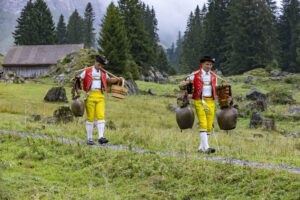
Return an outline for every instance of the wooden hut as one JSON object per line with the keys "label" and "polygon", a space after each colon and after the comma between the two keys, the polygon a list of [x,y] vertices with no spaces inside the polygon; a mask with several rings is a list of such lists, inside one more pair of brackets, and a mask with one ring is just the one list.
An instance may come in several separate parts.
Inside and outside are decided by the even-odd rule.
{"label": "wooden hut", "polygon": [[69,45],[36,45],[16,46],[12,47],[9,51],[5,57],[2,65],[4,73],[10,71],[15,72],[16,75],[25,77],[26,78],[32,78],[48,73],[50,70],[51,66],[56,66],[58,60],[64,58],[68,54],[74,51],[78,51],[83,49],[83,44],[71,44]]}

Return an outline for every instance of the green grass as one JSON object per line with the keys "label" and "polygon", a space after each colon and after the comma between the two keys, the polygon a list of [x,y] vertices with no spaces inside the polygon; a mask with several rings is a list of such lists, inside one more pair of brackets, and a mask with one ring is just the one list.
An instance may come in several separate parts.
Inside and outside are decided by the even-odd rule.
{"label": "green grass", "polygon": [[252,199],[299,199],[300,176],[281,171],[240,167],[228,164],[215,163],[191,158],[180,158],[159,155],[152,153],[139,154],[131,151],[118,151],[100,148],[93,148],[89,146],[76,144],[65,144],[56,141],[5,135],[0,135],[0,199]]}
{"label": "green grass", "polygon": [[178,91],[179,90],[178,86],[174,84],[175,85],[169,84],[158,84],[153,82],[149,82],[137,81],[136,82],[140,90],[149,92],[147,91],[150,89],[152,89],[156,94],[157,95],[165,95],[167,92],[170,95],[177,95],[177,91],[176,93],[174,90]]}
{"label": "green grass", "polygon": [[[50,199],[80,199],[84,198],[97,199],[198,199],[202,197],[206,199],[260,199],[297,199],[297,190],[299,186],[299,176],[281,171],[262,170],[238,167],[193,159],[187,159],[164,156],[149,153],[142,155],[131,152],[124,152],[95,148],[79,145],[62,144],[54,141],[47,141],[39,139],[4,136],[0,134],[0,199],[27,199],[31,198]],[[147,92],[149,88],[156,92],[157,96],[143,95],[128,96],[122,100],[113,98],[110,93],[106,93],[106,110],[105,115],[106,121],[112,121],[116,126],[115,130],[105,130],[105,137],[109,138],[111,144],[117,144],[166,152],[173,152],[196,155],[200,140],[196,117],[193,129],[180,131],[177,125],[174,112],[168,109],[168,104],[176,104],[176,98],[169,98],[162,96],[166,93],[173,95],[178,86],[174,84],[160,84],[137,81],[138,87]],[[227,133],[219,129],[215,120],[215,136],[210,137],[209,142],[211,146],[217,148],[217,153],[209,156],[241,159],[266,163],[272,163],[300,167],[300,138],[290,138],[284,137],[285,133],[300,131],[300,120],[292,120],[293,116],[285,112],[292,106],[271,104],[268,112],[261,113],[266,117],[275,119],[277,131],[267,131],[260,129],[249,129],[250,118],[239,118],[236,129]],[[24,84],[12,84],[0,83],[0,129],[28,132],[58,137],[65,137],[78,141],[86,139],[85,124],[85,116],[75,119],[73,123],[63,124],[49,124],[27,120],[33,114],[40,114],[42,118],[52,116],[54,111],[60,106],[67,103],[46,103],[43,99],[47,92],[54,85],[48,85],[28,82]],[[227,77],[226,81],[235,78],[238,82],[232,84],[234,95],[241,94],[245,97],[248,91],[255,87],[265,93],[279,86],[291,90],[291,81],[274,82],[267,77],[255,77],[252,84],[243,84],[247,75]],[[300,101],[300,92],[294,89],[294,97],[298,106]],[[66,86],[67,98],[71,100],[70,87]],[[253,134],[262,134],[263,138],[254,138]],[[96,128],[94,128],[94,139],[98,138]],[[238,103],[240,107],[247,102]]]}
{"label": "green grass", "polygon": [[[196,150],[199,146],[200,140],[196,119],[193,129],[186,130],[181,132],[176,124],[175,113],[168,109],[168,104],[176,104],[176,99],[159,96],[139,95],[129,96],[122,100],[114,98],[108,93],[106,96],[106,121],[111,120],[116,126],[116,130],[106,130],[105,136],[109,138],[112,144],[119,144],[154,150],[173,152],[180,152],[188,154],[197,154]],[[299,138],[286,138],[279,132],[283,128],[286,132],[299,130],[300,124],[298,121],[291,121],[285,120],[276,122],[278,131],[264,131],[260,129],[248,129],[250,118],[240,118],[236,129],[227,134],[219,129],[216,122],[215,137],[210,137],[210,145],[217,148],[219,144],[219,149],[216,154],[211,156],[218,156],[270,163],[275,163],[296,166],[300,166],[299,151],[297,148],[300,143]],[[78,140],[86,140],[85,125],[85,116],[81,118],[75,119],[73,123],[53,125],[44,123],[24,121],[33,114],[39,114],[43,117],[52,116],[54,111],[60,106],[66,103],[45,103],[43,99],[48,90],[54,86],[48,85],[30,83],[24,84],[10,84],[0,83],[1,102],[0,107],[1,117],[0,128],[10,130],[31,132],[53,136],[61,136]],[[137,81],[140,89],[145,90],[151,88],[159,94],[163,94],[177,87],[176,85],[163,85],[152,83],[146,83]],[[286,108],[282,106],[271,108],[270,115],[280,114]],[[253,134],[263,134],[264,138],[253,138]],[[70,94],[70,88],[66,87],[68,99],[71,99]],[[96,138],[97,132],[94,128],[94,138]]]}

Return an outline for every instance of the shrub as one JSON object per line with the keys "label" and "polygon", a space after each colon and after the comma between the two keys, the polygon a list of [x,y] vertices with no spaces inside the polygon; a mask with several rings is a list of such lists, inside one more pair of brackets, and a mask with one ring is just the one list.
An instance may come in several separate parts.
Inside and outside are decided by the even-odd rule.
{"label": "shrub", "polygon": [[279,66],[277,60],[275,59],[273,59],[271,63],[270,63],[266,66],[265,70],[269,73],[274,70],[279,70]]}
{"label": "shrub", "polygon": [[268,76],[268,72],[263,68],[258,68],[254,69],[244,73],[244,75],[253,76],[261,76],[263,77]]}
{"label": "shrub", "polygon": [[68,56],[67,56],[63,59],[62,63],[63,61],[63,64],[70,63],[71,62],[71,58]]}
{"label": "shrub", "polygon": [[282,87],[280,88],[274,88],[267,94],[271,102],[275,104],[284,104],[282,105],[289,104],[294,104],[295,102],[295,101],[292,95],[291,91],[290,91],[287,89]]}

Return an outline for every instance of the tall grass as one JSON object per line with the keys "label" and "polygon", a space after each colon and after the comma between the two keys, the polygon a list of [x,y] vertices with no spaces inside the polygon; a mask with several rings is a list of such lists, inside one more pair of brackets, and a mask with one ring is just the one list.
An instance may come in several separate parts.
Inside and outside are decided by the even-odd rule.
{"label": "tall grass", "polygon": [[[196,118],[193,129],[185,130],[181,132],[176,124],[175,113],[168,109],[168,104],[176,104],[176,99],[161,96],[139,95],[128,96],[123,100],[113,98],[110,94],[106,94],[106,121],[112,121],[116,126],[115,130],[106,130],[105,137],[109,138],[111,144],[119,144],[155,150],[174,152],[179,152],[189,154],[197,154],[197,149],[200,143],[200,139],[197,124]],[[299,151],[296,147],[300,144],[299,138],[286,138],[279,132],[283,128],[286,132],[299,130],[300,122],[282,121],[277,122],[277,131],[266,131],[259,129],[249,129],[250,118],[240,118],[236,129],[227,133],[219,129],[215,120],[215,134],[209,140],[210,145],[217,149],[217,153],[209,156],[219,156],[271,163],[270,162],[296,166],[300,166]],[[47,124],[44,122],[32,122],[28,120],[32,114],[40,114],[44,117],[52,116],[55,109],[65,103],[44,103],[43,99],[47,92],[52,86],[46,85],[29,83],[21,85],[0,83],[0,96],[1,94],[0,107],[1,117],[0,128],[3,129],[32,132],[54,136],[61,136],[78,140],[86,140],[85,125],[85,116],[81,118],[76,118],[73,123],[65,124]],[[137,82],[139,86],[142,90],[152,89],[160,95],[176,89],[177,85],[162,85],[151,83]],[[272,105],[273,113],[281,114],[286,107]],[[242,90],[239,83],[233,86],[235,91]],[[253,134],[262,134],[264,138],[254,138]],[[70,88],[66,87],[68,98],[70,100]],[[94,139],[98,138],[96,128],[94,130]]]}

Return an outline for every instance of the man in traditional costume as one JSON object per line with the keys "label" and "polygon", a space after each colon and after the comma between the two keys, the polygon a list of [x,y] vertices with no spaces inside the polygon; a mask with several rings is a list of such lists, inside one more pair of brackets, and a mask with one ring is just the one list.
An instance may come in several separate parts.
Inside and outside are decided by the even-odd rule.
{"label": "man in traditional costume", "polygon": [[[101,145],[110,141],[103,136],[105,127],[105,120],[104,116],[105,110],[105,100],[104,91],[107,91],[107,83],[115,83],[122,80],[122,78],[110,78],[103,69],[103,68],[107,63],[106,59],[103,56],[97,55],[95,59],[95,65],[84,70],[80,75],[80,77],[83,82],[83,89],[86,93],[85,102],[86,111],[87,115],[86,128],[88,140],[87,143],[89,145],[93,145],[95,144],[92,139],[94,122],[95,120],[95,114],[96,112],[98,133],[99,134],[98,141]],[[81,91],[79,90],[76,92],[80,95]]]}
{"label": "man in traditional costume", "polygon": [[200,125],[200,132],[201,142],[197,152],[204,153],[214,153],[215,149],[210,147],[208,143],[208,139],[213,127],[214,114],[215,110],[215,105],[214,100],[216,100],[216,92],[217,78],[215,74],[211,72],[212,67],[215,60],[209,56],[204,56],[200,61],[200,70],[193,72],[191,76],[187,80],[189,84],[193,84],[193,94],[188,95],[194,99],[195,108],[196,112]]}

